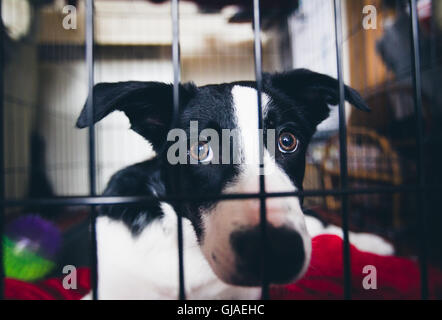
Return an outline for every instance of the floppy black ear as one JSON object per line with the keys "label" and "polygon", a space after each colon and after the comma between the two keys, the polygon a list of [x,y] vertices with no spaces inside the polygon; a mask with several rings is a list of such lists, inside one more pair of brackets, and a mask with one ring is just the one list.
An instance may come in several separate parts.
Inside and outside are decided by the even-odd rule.
{"label": "floppy black ear", "polygon": [[[106,83],[100,83],[94,86],[94,116],[93,123],[96,123],[115,110],[123,111],[129,119],[131,124],[131,129],[138,133],[152,143],[154,148],[158,148],[165,139],[172,120],[173,112],[173,85],[157,82],[148,82],[130,81],[128,82]],[[186,104],[197,88],[192,84],[180,85],[180,105]],[[89,125],[88,111],[85,105],[75,125],[79,128],[83,128]]]}
{"label": "floppy black ear", "polygon": [[[295,101],[301,102],[305,107],[305,114],[307,118],[315,127],[321,122],[328,117],[330,111],[328,105],[335,105],[339,104],[339,84],[338,80],[323,74],[318,73],[305,69],[296,69],[288,72],[270,75],[271,74],[264,75],[269,86],[281,92],[286,96]],[[364,111],[370,111],[370,110],[358,92],[350,87],[345,86],[345,99],[357,108]]]}

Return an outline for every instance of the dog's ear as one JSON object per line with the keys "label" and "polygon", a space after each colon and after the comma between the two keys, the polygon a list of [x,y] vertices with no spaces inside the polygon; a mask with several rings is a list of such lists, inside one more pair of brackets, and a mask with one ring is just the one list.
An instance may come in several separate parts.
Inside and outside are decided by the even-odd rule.
{"label": "dog's ear", "polygon": [[[307,118],[315,127],[329,116],[330,109],[328,105],[339,105],[339,84],[338,80],[323,74],[318,73],[305,69],[296,69],[288,72],[276,74],[266,74],[264,77],[267,86],[283,94],[290,99],[304,105],[305,109],[303,110]],[[345,86],[345,99],[357,108],[366,111],[370,110],[358,92],[350,87]]]}
{"label": "dog's ear", "polygon": [[[151,142],[154,148],[159,148],[165,139],[172,120],[173,112],[173,85],[157,82],[148,82],[130,81],[128,82],[106,83],[100,83],[94,86],[94,116],[93,123],[96,123],[115,110],[123,111],[129,119],[131,124],[131,129],[138,133]],[[180,106],[186,105],[197,89],[193,84],[184,84],[180,86]],[[88,111],[85,105],[75,125],[79,128],[83,128],[88,126],[90,122],[88,115]]]}

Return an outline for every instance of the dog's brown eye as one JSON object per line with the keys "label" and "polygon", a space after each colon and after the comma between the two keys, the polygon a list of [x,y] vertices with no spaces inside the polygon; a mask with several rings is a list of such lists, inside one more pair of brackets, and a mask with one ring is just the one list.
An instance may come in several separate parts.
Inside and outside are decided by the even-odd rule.
{"label": "dog's brown eye", "polygon": [[298,140],[292,133],[288,132],[284,132],[280,134],[278,143],[279,147],[279,150],[284,153],[291,153],[295,152],[298,148],[299,143]]}
{"label": "dog's brown eye", "polygon": [[211,161],[211,149],[208,142],[197,142],[190,147],[189,153],[192,158],[199,161],[200,162],[207,162]]}

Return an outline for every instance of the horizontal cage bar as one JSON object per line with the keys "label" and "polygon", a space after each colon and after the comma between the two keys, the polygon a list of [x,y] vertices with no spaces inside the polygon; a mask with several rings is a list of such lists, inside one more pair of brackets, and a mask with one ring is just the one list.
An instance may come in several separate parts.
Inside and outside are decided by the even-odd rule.
{"label": "horizontal cage bar", "polygon": [[289,192],[265,193],[256,193],[212,195],[208,194],[203,196],[184,195],[180,196],[124,196],[120,197],[114,196],[78,196],[66,197],[44,198],[13,199],[1,201],[0,205],[8,207],[35,205],[42,205],[57,206],[70,205],[74,206],[85,205],[106,205],[129,204],[146,203],[150,201],[163,201],[167,202],[205,200],[235,200],[259,198],[263,196],[267,198],[277,198],[297,196],[309,197],[328,196],[339,196],[343,194],[354,195],[392,193],[402,193],[417,192],[418,190],[431,191],[435,191],[442,190],[442,185],[426,186],[422,187],[416,186],[371,187],[371,188],[325,190],[309,190]]}

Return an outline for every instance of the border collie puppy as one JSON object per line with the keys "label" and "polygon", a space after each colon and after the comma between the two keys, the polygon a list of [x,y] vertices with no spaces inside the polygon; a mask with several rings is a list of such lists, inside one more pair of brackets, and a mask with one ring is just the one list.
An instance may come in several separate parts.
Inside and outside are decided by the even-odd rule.
{"label": "border collie puppy", "polygon": [[[259,174],[265,174],[265,191],[269,193],[302,190],[305,167],[305,153],[316,126],[329,116],[329,105],[337,105],[339,100],[338,80],[302,68],[284,73],[263,75],[262,109],[264,126],[261,135],[258,126],[257,91],[255,82],[248,81],[198,87],[191,83],[180,85],[180,111],[176,122],[173,118],[173,88],[171,84],[135,81],[97,84],[94,89],[95,112],[93,122],[99,121],[115,110],[123,111],[131,122],[131,128],[150,142],[157,154],[153,159],[124,168],[112,177],[104,193],[105,196],[150,196],[153,200],[145,204],[101,206],[97,223],[99,295],[100,299],[177,299],[178,289],[177,213],[183,216],[185,286],[188,299],[260,299],[260,261],[262,250],[260,239],[260,199],[232,200],[203,200],[169,203],[154,199],[162,196],[187,195],[196,196],[243,193],[259,193]],[[267,198],[267,270],[269,281],[274,284],[290,283],[302,277],[308,268],[311,254],[311,241],[304,218],[301,197]],[[367,112],[368,108],[356,91],[345,86],[345,98],[357,108]],[[84,108],[77,122],[77,127],[84,128],[89,124],[88,113]],[[172,181],[179,171],[179,187]],[[259,159],[263,159],[265,170],[261,172]],[[192,130],[198,137],[192,139]],[[260,149],[260,140],[264,147]]]}

